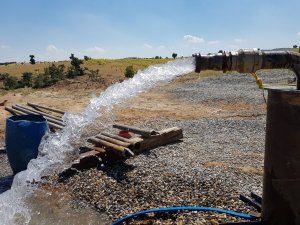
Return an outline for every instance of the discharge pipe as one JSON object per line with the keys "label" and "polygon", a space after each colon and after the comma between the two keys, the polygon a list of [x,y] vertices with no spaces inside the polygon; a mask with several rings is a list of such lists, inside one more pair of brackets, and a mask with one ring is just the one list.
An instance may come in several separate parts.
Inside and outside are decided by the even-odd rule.
{"label": "discharge pipe", "polygon": [[229,71],[236,71],[240,73],[253,73],[261,69],[283,69],[283,68],[292,70],[295,73],[297,80],[296,90],[300,90],[300,54],[295,52],[283,51],[263,51],[256,49],[242,49],[236,52],[234,51],[227,53],[223,51],[219,51],[219,53],[215,54],[211,54],[205,55],[197,54],[193,55],[195,58],[196,63],[196,67],[195,71],[199,73],[200,71],[205,70],[219,70],[224,72]]}
{"label": "discharge pipe", "polygon": [[203,70],[211,70],[236,71],[242,73],[253,73],[261,69],[290,69],[296,74],[296,87],[286,86],[268,86],[267,115],[266,134],[264,164],[263,191],[262,208],[262,220],[264,224],[277,225],[300,225],[300,89],[300,53],[284,51],[261,51],[257,49],[243,49],[236,52],[223,53],[203,55],[195,54],[196,72]]}

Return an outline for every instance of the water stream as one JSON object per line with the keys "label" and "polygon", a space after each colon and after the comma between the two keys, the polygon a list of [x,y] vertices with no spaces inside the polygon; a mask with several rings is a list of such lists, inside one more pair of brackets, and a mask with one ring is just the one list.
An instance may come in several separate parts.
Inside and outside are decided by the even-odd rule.
{"label": "water stream", "polygon": [[[186,74],[194,71],[195,67],[193,58],[184,58],[161,65],[155,65],[137,73],[134,77],[123,82],[115,84],[106,89],[99,97],[94,96],[91,100],[89,104],[82,113],[66,113],[63,118],[67,126],[62,131],[55,133],[47,133],[44,137],[39,147],[39,154],[37,159],[31,160],[26,171],[22,171],[15,176],[10,190],[5,192],[0,195],[0,222],[2,225],[35,224],[33,221],[37,221],[42,207],[38,207],[36,203],[31,200],[33,196],[36,197],[38,192],[36,182],[41,181],[42,177],[61,170],[69,165],[78,153],[77,149],[88,137],[98,133],[108,127],[111,127],[114,121],[113,112],[114,105],[119,104],[125,104],[128,99],[163,83],[171,80],[178,76]],[[57,224],[57,222],[46,219],[47,223],[42,224]],[[59,200],[52,196],[55,202]],[[41,196],[48,196],[45,193]],[[45,201],[49,201],[43,198]]]}

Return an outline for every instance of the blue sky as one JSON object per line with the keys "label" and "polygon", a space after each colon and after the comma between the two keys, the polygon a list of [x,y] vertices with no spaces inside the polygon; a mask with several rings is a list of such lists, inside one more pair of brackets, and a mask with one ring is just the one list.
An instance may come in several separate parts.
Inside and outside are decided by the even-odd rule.
{"label": "blue sky", "polygon": [[256,47],[264,49],[282,47],[290,47],[295,44],[300,46],[300,0],[174,0],[62,0],[32,0],[28,1],[20,0],[0,0],[0,19],[1,23],[0,36],[0,62],[9,61],[28,61],[30,53],[35,55],[37,61],[68,59],[71,53],[79,57],[86,55],[95,58],[152,57],[157,56],[170,57],[173,52],[186,56],[196,52],[208,53],[220,50],[236,50],[240,48],[251,48]]}

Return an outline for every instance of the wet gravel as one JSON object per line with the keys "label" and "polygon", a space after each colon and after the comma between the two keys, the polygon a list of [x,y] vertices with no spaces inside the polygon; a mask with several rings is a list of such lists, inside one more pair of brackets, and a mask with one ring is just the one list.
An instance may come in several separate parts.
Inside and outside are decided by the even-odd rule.
{"label": "wet gravel", "polygon": [[[184,139],[180,142],[157,148],[132,158],[109,165],[103,165],[97,168],[84,171],[70,178],[63,183],[72,194],[77,205],[81,207],[93,207],[98,211],[106,213],[112,221],[132,213],[152,208],[187,205],[192,206],[208,206],[248,213],[256,210],[239,200],[239,193],[248,195],[251,190],[261,195],[262,188],[263,153],[264,149],[265,121],[265,115],[242,118],[230,117],[223,118],[209,117],[192,120],[156,120],[135,125],[142,127],[152,128],[158,130],[174,126],[182,128],[184,132]],[[219,101],[226,101],[230,102],[241,101],[255,105],[264,104],[262,93],[256,86],[250,75],[240,74],[183,83],[176,86],[169,86],[163,90],[173,93],[179,98],[192,103],[210,102],[214,104]],[[132,220],[130,224],[215,224],[225,221],[237,221],[241,219],[222,214],[186,212],[166,215],[162,214],[156,215],[155,220],[150,216],[145,219],[143,223]],[[282,70],[264,72],[259,75],[268,82],[286,82],[288,77],[293,77],[290,72]]]}
{"label": "wet gravel", "polygon": [[4,145],[5,145],[3,141],[0,141],[0,149],[1,147],[0,154],[0,163],[1,167],[0,172],[0,194],[6,191],[6,190],[10,189],[13,179],[13,173],[10,167],[6,153],[4,149]]}
{"label": "wet gravel", "polygon": [[12,174],[12,171],[10,167],[6,153],[0,152],[0,163],[1,167],[0,172],[0,177],[4,177]]}
{"label": "wet gravel", "polygon": [[12,174],[12,171],[9,164],[5,149],[5,145],[4,140],[0,140],[0,163],[1,167],[0,172],[0,181],[2,177],[4,177],[8,176]]}

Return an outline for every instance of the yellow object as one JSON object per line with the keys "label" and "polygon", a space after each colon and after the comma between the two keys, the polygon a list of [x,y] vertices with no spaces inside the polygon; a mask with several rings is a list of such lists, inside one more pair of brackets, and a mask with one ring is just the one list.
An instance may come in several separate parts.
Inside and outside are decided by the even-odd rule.
{"label": "yellow object", "polygon": [[257,76],[255,72],[253,73],[251,73],[254,78],[256,82],[256,83],[260,89],[263,89],[263,81]]}

